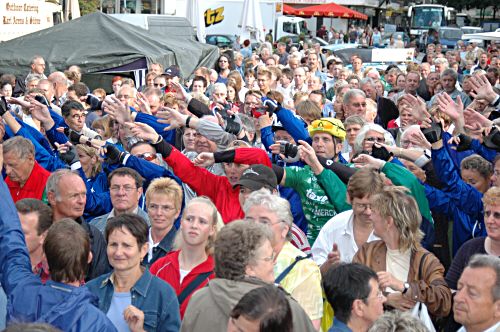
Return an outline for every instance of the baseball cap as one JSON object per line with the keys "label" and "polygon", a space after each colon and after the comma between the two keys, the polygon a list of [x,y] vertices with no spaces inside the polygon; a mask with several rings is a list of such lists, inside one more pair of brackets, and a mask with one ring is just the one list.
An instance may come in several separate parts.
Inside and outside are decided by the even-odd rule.
{"label": "baseball cap", "polygon": [[320,132],[327,133],[344,141],[346,135],[346,131],[342,122],[335,118],[323,118],[313,121],[308,127],[308,131],[311,138],[315,134]]}
{"label": "baseball cap", "polygon": [[165,75],[167,75],[171,77],[180,77],[180,71],[178,66],[174,65],[173,65],[169,67],[165,70]]}
{"label": "baseball cap", "polygon": [[248,188],[254,191],[258,190],[264,187],[272,190],[277,187],[277,178],[274,172],[271,168],[264,165],[258,164],[254,164],[249,166],[249,168],[245,170],[237,183],[233,187],[233,188],[238,185]]}

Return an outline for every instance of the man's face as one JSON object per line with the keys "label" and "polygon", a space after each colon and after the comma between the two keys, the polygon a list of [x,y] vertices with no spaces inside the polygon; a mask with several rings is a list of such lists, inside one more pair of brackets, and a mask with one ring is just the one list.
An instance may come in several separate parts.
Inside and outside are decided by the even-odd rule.
{"label": "man's face", "polygon": [[65,123],[73,130],[79,132],[82,130],[85,124],[85,117],[86,119],[85,111],[82,110],[72,109],[71,108],[70,113],[68,116],[63,119],[65,119]]}
{"label": "man's face", "polygon": [[280,79],[280,83],[282,87],[287,88],[291,82],[292,80],[286,75],[282,75]]}
{"label": "man's face", "polygon": [[213,102],[222,104],[226,104],[227,90],[226,88],[220,87],[213,90],[212,97]]}
{"label": "man's face", "polygon": [[364,300],[363,313],[363,319],[371,323],[375,322],[384,312],[383,309],[383,305],[386,300],[385,296],[382,293],[379,289],[380,288],[379,283],[374,279],[369,280],[371,291],[368,297]]}
{"label": "man's face", "polygon": [[4,154],[4,166],[6,174],[13,182],[17,182],[24,185],[28,179],[31,173],[34,166],[34,156],[30,155],[25,158],[21,158],[18,152],[14,151],[10,151]]}
{"label": "man's face", "polygon": [[257,77],[257,81],[259,88],[262,92],[266,92],[270,90],[269,85],[270,81],[267,75],[258,75]]}
{"label": "man's face", "polygon": [[311,71],[313,71],[317,70],[318,63],[318,59],[317,54],[313,53],[310,53],[308,57],[308,65]]}
{"label": "man's face", "polygon": [[357,71],[361,70],[362,64],[362,60],[359,58],[355,58],[352,63],[352,67],[354,72],[359,72]]}
{"label": "man's face", "polygon": [[321,82],[321,78],[317,76],[313,75],[309,78],[308,83],[308,88],[310,91],[315,90],[321,90],[322,86]]}
{"label": "man's face", "polygon": [[195,144],[195,150],[197,153],[206,152],[215,152],[217,148],[217,144],[214,142],[208,139],[204,136],[198,133],[196,133]]}
{"label": "man's face", "polygon": [[45,62],[43,58],[37,58],[31,66],[32,72],[38,74],[43,74],[45,70],[46,64],[45,66]]}
{"label": "man's face", "polygon": [[163,76],[158,76],[154,79],[153,83],[154,87],[161,89],[165,88],[167,85],[167,81],[165,77]]}
{"label": "man's face", "polygon": [[197,92],[204,94],[206,89],[204,86],[202,81],[193,81],[192,88],[192,92],[199,93]]}
{"label": "man's face", "polygon": [[430,72],[430,66],[427,64],[422,64],[420,67],[420,71],[423,77],[426,79]]}
{"label": "man's face", "polygon": [[360,198],[355,197],[351,199],[351,202],[353,209],[354,218],[356,218],[356,221],[368,226],[372,226],[371,213],[372,215],[371,204],[371,199],[369,195],[364,196],[366,197]]}
{"label": "man's face", "polygon": [[439,84],[440,79],[439,78],[439,74],[435,72],[433,72],[429,74],[427,78],[427,84],[428,86],[433,88],[435,87],[438,82]]}
{"label": "man's face", "polygon": [[488,58],[486,53],[482,53],[484,54],[481,54],[480,59],[480,64],[483,66],[487,64]]}
{"label": "man's face", "polygon": [[299,67],[299,61],[297,59],[291,58],[290,58],[288,62],[289,67],[293,70],[294,70]]}
{"label": "man's face", "polygon": [[351,97],[347,104],[344,104],[344,109],[346,113],[346,117],[353,115],[358,115],[362,117],[363,118],[365,118],[366,112],[366,98],[361,95],[356,95],[352,97]]}
{"label": "man's face", "polygon": [[248,94],[245,98],[244,109],[244,113],[249,116],[252,116],[252,109],[255,109],[262,105],[262,102],[259,96],[254,94]]}
{"label": "man's face", "polygon": [[324,107],[323,106],[322,96],[318,94],[312,93],[309,96],[309,100],[315,103],[320,109]]}
{"label": "man's face", "polygon": [[328,159],[333,159],[341,150],[341,143],[335,144],[333,137],[327,133],[315,133],[312,139],[312,146],[316,154],[320,156],[324,157]]}
{"label": "man's face", "polygon": [[334,78],[338,78],[341,71],[342,71],[343,67],[341,64],[334,64],[333,66],[332,73],[334,77]]}
{"label": "man's face", "polygon": [[302,87],[303,83],[304,84],[306,77],[306,75],[303,69],[302,68],[298,68],[294,70],[294,77],[295,87],[298,88]]}
{"label": "man's face", "polygon": [[456,82],[454,78],[453,80],[453,77],[446,75],[441,78],[441,83],[443,87],[444,90],[448,93],[450,93],[454,91]]}
{"label": "man's face", "polygon": [[54,193],[50,192],[48,193],[49,203],[54,209],[54,215],[58,216],[61,218],[69,218],[76,219],[82,216],[83,214],[86,202],[86,187],[81,177],[75,174],[69,174],[62,177],[59,182],[58,187],[59,197],[55,197]]}
{"label": "man's face", "polygon": [[133,106],[135,103],[135,89],[128,85],[124,85],[124,86],[120,88],[117,98],[123,103],[128,106]]}
{"label": "man's face", "polygon": [[296,144],[296,143],[291,135],[285,130],[276,130],[274,134],[274,141],[277,142],[283,141],[286,142],[294,144]]}
{"label": "man's face", "polygon": [[183,138],[183,142],[186,150],[189,151],[195,151],[196,132],[197,131],[191,128],[186,128],[184,129]]}
{"label": "man's face", "polygon": [[139,199],[140,199],[142,192],[142,188],[138,188],[135,181],[132,177],[127,175],[123,176],[119,175],[114,175],[110,181],[110,196],[113,207],[115,210],[121,213],[130,212],[137,208]]}
{"label": "man's face", "polygon": [[140,144],[135,146],[130,150],[130,154],[139,158],[142,159],[146,160],[160,166],[160,162],[156,154],[155,150],[151,145],[147,144]]}
{"label": "man's face", "polygon": [[41,250],[46,233],[38,234],[38,223],[39,219],[38,212],[30,212],[25,214],[19,213],[18,214],[21,224],[22,230],[24,234],[28,251],[29,251],[30,255],[38,250]]}
{"label": "man's face", "polygon": [[375,87],[370,84],[366,84],[362,86],[361,87],[363,92],[365,93],[366,97],[376,101],[377,97],[377,92],[375,88]]}
{"label": "man's face", "polygon": [[439,73],[443,72],[446,68],[446,65],[443,63],[439,63],[435,64],[435,71]]}
{"label": "man's face", "polygon": [[420,80],[420,77],[414,73],[409,73],[406,78],[406,88],[405,88],[408,93],[415,93],[418,88]]}
{"label": "man's face", "polygon": [[150,70],[150,71],[155,73],[157,75],[161,75],[162,73],[162,72],[161,68],[159,64],[152,64]]}
{"label": "man's face", "polygon": [[463,325],[469,331],[483,331],[490,327],[500,319],[500,300],[494,301],[492,294],[492,289],[496,282],[496,275],[493,269],[488,267],[472,268],[466,267],[457,283],[457,291],[454,298],[453,312],[455,321]]}

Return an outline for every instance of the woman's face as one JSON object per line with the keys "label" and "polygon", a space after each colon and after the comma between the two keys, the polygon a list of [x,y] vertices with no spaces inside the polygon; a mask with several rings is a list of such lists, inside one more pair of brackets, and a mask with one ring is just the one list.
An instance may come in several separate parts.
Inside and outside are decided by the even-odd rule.
{"label": "woman's face", "polygon": [[191,128],[185,128],[183,135],[183,142],[186,150],[189,151],[195,151],[196,134],[196,130],[195,130]]}
{"label": "woman's face", "polygon": [[114,230],[109,234],[107,248],[108,261],[115,271],[123,272],[132,271],[135,269],[140,268],[140,264],[143,258],[147,254],[148,248],[148,242],[139,247],[137,240],[127,228],[123,227]]}
{"label": "woman's face", "polygon": [[481,175],[477,170],[471,169],[462,169],[461,174],[463,181],[467,183],[479,191],[479,192],[484,193],[487,191],[490,186],[490,177],[486,178]]}
{"label": "woman's face", "polygon": [[0,91],[0,95],[4,96],[5,97],[12,97],[12,85],[10,84],[5,84],[1,90]]}
{"label": "woman's face", "polygon": [[175,220],[180,214],[179,208],[176,208],[172,195],[168,195],[163,193],[154,193],[148,198],[147,205],[148,215],[151,221],[151,228],[157,231],[162,231],[169,230],[172,226]]}
{"label": "woman's face", "polygon": [[229,61],[227,57],[223,56],[222,55],[219,59],[218,63],[221,70],[225,70],[229,68]]}
{"label": "woman's face", "polygon": [[95,164],[97,160],[96,159],[98,158],[93,158],[86,153],[82,151],[78,150],[79,159],[83,170],[87,176],[89,176],[92,168],[93,164]]}
{"label": "woman's face", "polygon": [[254,260],[247,265],[246,270],[246,274],[251,277],[255,277],[262,280],[266,282],[273,283],[275,280],[274,272],[274,268],[276,256],[270,241],[266,239],[261,246],[261,247],[256,250]]}
{"label": "woman's face", "polygon": [[375,142],[384,143],[385,143],[385,139],[384,134],[378,132],[373,130],[369,130],[366,134],[363,143],[362,148],[363,146],[363,150],[370,152],[372,151],[372,147]]}
{"label": "woman's face", "polygon": [[396,84],[397,88],[401,90],[405,89],[406,79],[405,81],[405,76],[403,75],[399,75],[397,79]]}
{"label": "woman's face", "polygon": [[233,86],[228,86],[227,89],[227,100],[230,101],[234,102],[235,98],[236,92]]}
{"label": "woman's face", "polygon": [[346,135],[348,143],[351,147],[353,146],[355,139],[357,135],[361,128],[361,125],[357,124],[351,124],[346,126]]}
{"label": "woman's face", "polygon": [[388,227],[386,220],[381,215],[379,211],[375,209],[371,209],[374,207],[370,204],[371,214],[371,218],[373,225],[373,230],[375,235],[381,238],[387,233]]}
{"label": "woman's face", "polygon": [[112,84],[112,88],[114,92],[115,95],[118,95],[118,92],[121,87],[122,83],[122,82],[123,81],[119,80],[113,83]]}
{"label": "woman's face", "polygon": [[180,228],[184,242],[187,246],[194,247],[201,246],[206,247],[209,237],[215,235],[215,226],[212,220],[212,209],[203,202],[193,202],[186,207],[183,218],[182,219]]}
{"label": "woman's face", "polygon": [[400,114],[401,127],[407,127],[408,125],[412,125],[417,123],[412,113],[410,108],[403,106],[399,109],[401,109]]}
{"label": "woman's face", "polygon": [[348,82],[351,89],[359,89],[359,81],[356,79],[352,79]]}

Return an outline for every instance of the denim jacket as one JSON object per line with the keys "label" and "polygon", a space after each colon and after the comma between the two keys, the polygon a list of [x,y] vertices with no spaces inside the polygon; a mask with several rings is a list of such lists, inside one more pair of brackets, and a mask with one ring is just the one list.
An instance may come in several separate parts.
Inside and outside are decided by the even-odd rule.
{"label": "denim jacket", "polygon": [[[131,304],[137,308],[144,312],[144,329],[149,332],[156,331],[166,332],[173,331],[177,332],[180,328],[180,323],[179,306],[176,294],[170,285],[150,273],[146,268],[141,277],[131,289]],[[106,313],[108,312],[114,292],[114,287],[112,281],[112,272],[101,276],[91,281],[86,284],[90,291],[99,298],[99,309]]]}

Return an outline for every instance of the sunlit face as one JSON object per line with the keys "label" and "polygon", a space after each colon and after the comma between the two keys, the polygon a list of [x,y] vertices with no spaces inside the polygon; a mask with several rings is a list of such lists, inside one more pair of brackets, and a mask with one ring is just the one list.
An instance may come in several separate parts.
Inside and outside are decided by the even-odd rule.
{"label": "sunlit face", "polygon": [[192,92],[197,93],[205,93],[206,88],[204,86],[203,82],[200,80],[195,80],[194,82],[193,80],[192,86],[191,88]]}
{"label": "sunlit face", "polygon": [[401,107],[400,108],[400,113],[401,127],[407,127],[405,126],[416,124],[417,122],[414,117],[410,108],[405,106]]}
{"label": "sunlit face", "polygon": [[285,224],[275,212],[265,206],[259,205],[254,205],[248,209],[245,215],[245,220],[248,220],[250,222],[258,222],[265,225],[271,229],[274,235],[274,244],[278,246],[282,246],[286,241],[286,237],[290,228],[289,226]]}
{"label": "sunlit face", "polygon": [[133,271],[140,268],[140,264],[142,260],[147,253],[148,249],[148,243],[139,246],[137,240],[127,228],[123,227],[114,229],[108,236],[107,252],[108,258],[110,264],[116,272],[120,272]]}
{"label": "sunlit face", "polygon": [[11,97],[12,95],[12,85],[10,84],[5,84],[0,91],[0,95],[6,97]]}
{"label": "sunlit face", "polygon": [[372,149],[373,146],[375,142],[384,143],[385,143],[385,139],[384,134],[378,132],[373,130],[369,130],[366,134],[364,139],[363,142],[363,150],[367,151],[371,153]]}
{"label": "sunlit face", "polygon": [[330,159],[335,158],[336,154],[341,151],[341,143],[335,143],[333,136],[327,133],[322,133],[320,132],[313,135],[312,141],[312,146],[316,154],[325,158]]}
{"label": "sunlit face", "polygon": [[223,163],[223,166],[225,174],[228,180],[233,187],[239,180],[242,174],[242,173],[250,166],[245,164],[229,163]]}
{"label": "sunlit face", "polygon": [[356,221],[369,226],[372,226],[372,222],[371,218],[372,212],[371,203],[371,199],[369,195],[361,198],[356,197],[351,199],[351,202],[353,209],[354,218],[356,218]]}
{"label": "sunlit face", "polygon": [[484,193],[488,190],[490,182],[490,177],[486,178],[481,175],[477,170],[471,169],[462,169],[461,174],[463,181],[469,184],[479,191],[479,192]]}
{"label": "sunlit face", "polygon": [[495,241],[500,241],[500,202],[496,202],[498,203],[494,205],[490,204],[485,204],[484,213],[484,219],[488,236],[490,238]]}
{"label": "sunlit face", "polygon": [[352,67],[354,72],[359,72],[357,71],[361,70],[362,64],[362,60],[359,58],[355,58],[352,62]]}
{"label": "sunlit face", "polygon": [[196,133],[195,140],[195,150],[197,153],[206,152],[215,152],[217,148],[217,144],[214,142],[208,139],[204,136],[198,133]]}
{"label": "sunlit face", "polygon": [[353,146],[357,135],[361,128],[361,125],[357,124],[350,124],[346,126],[346,137],[349,145],[352,146]]}
{"label": "sunlit face", "polygon": [[186,210],[182,219],[180,229],[184,242],[189,246],[193,247],[200,246],[204,247],[208,244],[209,237],[214,236],[215,232],[215,225],[213,222],[212,213],[212,209],[203,202],[194,202],[187,205]]}
{"label": "sunlit face", "polygon": [[183,140],[184,146],[186,151],[195,151],[196,132],[197,131],[191,128],[185,128],[183,135]]}
{"label": "sunlit face", "polygon": [[348,82],[351,89],[359,89],[359,83],[358,79],[354,79],[356,78],[349,80],[349,82]]}
{"label": "sunlit face", "polygon": [[25,239],[28,251],[31,254],[36,252],[42,250],[43,243],[46,233],[38,234],[38,230],[39,220],[38,212],[30,212],[28,213],[18,213]]}
{"label": "sunlit face", "polygon": [[17,151],[14,150],[4,153],[4,167],[6,174],[10,179],[11,181],[21,183],[19,184],[24,185],[30,176],[34,166],[34,156],[30,155],[25,158],[20,158],[20,155]]}
{"label": "sunlit face", "polygon": [[270,81],[267,75],[258,75],[257,78],[257,83],[259,87],[260,90],[266,92],[270,89],[269,88]]}
{"label": "sunlit face", "polygon": [[57,197],[51,192],[48,193],[49,203],[54,209],[54,214],[63,218],[69,218],[76,219],[82,216],[83,214],[86,202],[86,187],[81,177],[75,174],[68,174],[61,178],[58,185],[58,189],[59,197]]}
{"label": "sunlit face", "polygon": [[110,183],[110,196],[112,204],[114,209],[120,212],[132,212],[138,206],[138,202],[142,194],[143,189],[140,186],[139,189],[133,177],[127,175],[123,176],[119,175],[116,175],[111,178]]}
{"label": "sunlit face", "polygon": [[173,225],[180,212],[180,206],[178,207],[175,206],[175,199],[170,195],[162,193],[154,193],[148,196],[147,205],[148,215],[150,219],[152,228],[160,232],[162,231],[169,230]]}
{"label": "sunlit face", "polygon": [[246,275],[248,276],[257,278],[269,283],[273,283],[275,279],[274,272],[274,268],[276,257],[276,255],[270,241],[266,239],[258,249],[256,250],[254,258],[246,267]]}
{"label": "sunlit face", "polygon": [[306,79],[306,75],[304,69],[302,68],[296,68],[294,71],[294,80],[296,88],[301,87],[304,83]]}
{"label": "sunlit face", "polygon": [[344,104],[344,109],[346,113],[346,116],[358,115],[362,117],[363,118],[365,118],[366,112],[366,98],[362,95],[354,95],[356,96],[352,96],[346,104]]}

